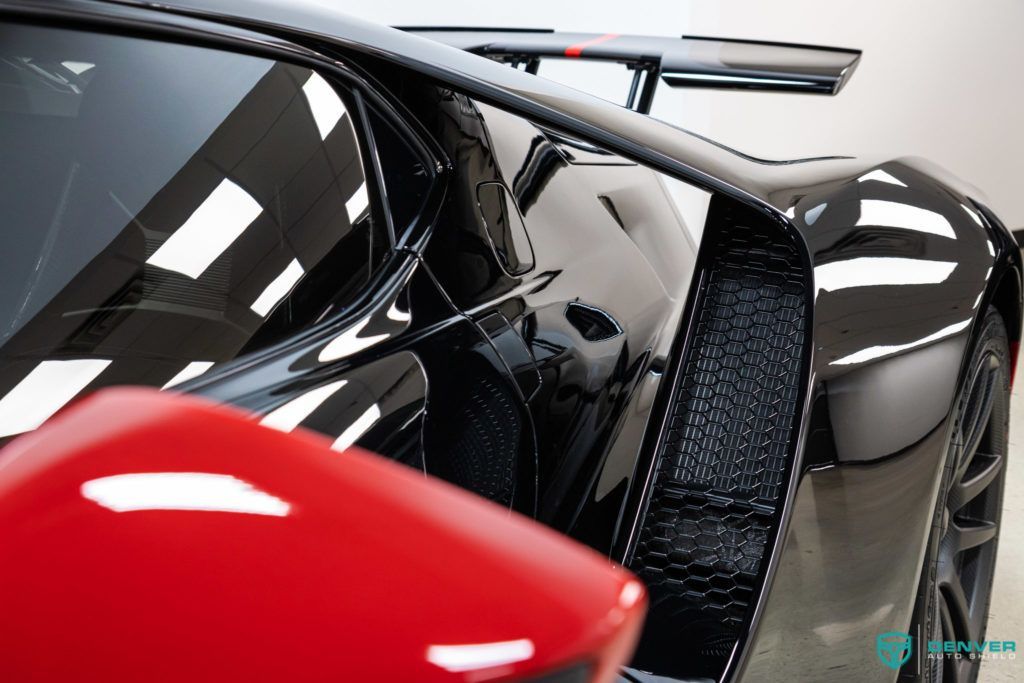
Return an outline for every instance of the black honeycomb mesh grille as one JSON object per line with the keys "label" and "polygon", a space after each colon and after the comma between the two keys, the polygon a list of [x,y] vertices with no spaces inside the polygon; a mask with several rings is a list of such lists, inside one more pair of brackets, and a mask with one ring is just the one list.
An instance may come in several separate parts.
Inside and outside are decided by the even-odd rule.
{"label": "black honeycomb mesh grille", "polygon": [[732,224],[720,232],[706,255],[706,289],[696,311],[697,323],[670,406],[666,429],[659,446],[651,495],[630,564],[651,589],[651,620],[666,645],[679,655],[681,643],[696,657],[724,660],[729,654],[754,595],[760,567],[775,519],[776,507],[783,492],[791,439],[794,435],[804,352],[807,294],[802,261],[795,247],[774,231]]}

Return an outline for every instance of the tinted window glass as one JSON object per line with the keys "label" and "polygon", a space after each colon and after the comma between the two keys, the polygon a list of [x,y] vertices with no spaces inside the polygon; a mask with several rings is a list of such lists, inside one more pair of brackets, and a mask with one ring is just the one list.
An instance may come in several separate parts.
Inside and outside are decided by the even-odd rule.
{"label": "tinted window glass", "polygon": [[[0,202],[4,247],[0,252],[0,436],[25,431],[62,403],[59,395],[113,383],[169,384],[280,338],[345,308],[391,249],[363,170],[352,96],[308,68],[216,50],[112,36],[34,27],[0,25]],[[25,414],[25,399],[49,395],[36,413]]]}
{"label": "tinted window glass", "polygon": [[411,224],[422,208],[431,185],[433,176],[425,162],[404,137],[397,132],[393,126],[376,112],[371,110],[368,117],[373,131],[374,145],[381,166],[387,202],[396,230],[400,231]]}

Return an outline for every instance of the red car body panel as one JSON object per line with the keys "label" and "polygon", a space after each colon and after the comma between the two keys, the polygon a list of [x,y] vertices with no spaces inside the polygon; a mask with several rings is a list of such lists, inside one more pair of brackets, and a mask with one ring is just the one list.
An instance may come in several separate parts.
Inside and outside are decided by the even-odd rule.
{"label": "red car body panel", "polygon": [[324,439],[308,433],[280,433],[261,426],[236,411],[192,398],[139,389],[114,389],[94,394],[0,452],[0,642],[4,643],[0,680],[80,681],[305,680],[485,681],[519,679],[586,662],[593,664],[593,680],[609,681],[636,641],[646,603],[642,584],[606,559],[538,525],[458,489],[354,448],[337,454]]}

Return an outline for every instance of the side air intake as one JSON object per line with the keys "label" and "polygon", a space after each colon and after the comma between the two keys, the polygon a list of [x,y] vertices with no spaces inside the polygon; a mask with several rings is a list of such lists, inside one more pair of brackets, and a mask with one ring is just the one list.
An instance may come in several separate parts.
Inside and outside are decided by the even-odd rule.
{"label": "side air intake", "polygon": [[805,360],[808,290],[801,252],[780,229],[759,216],[719,204],[709,225],[701,257],[704,284],[693,309],[693,333],[680,364],[656,452],[649,499],[628,565],[644,579],[651,591],[649,622],[635,662],[638,668],[663,675],[720,677],[755,599],[784,493],[796,434]]}

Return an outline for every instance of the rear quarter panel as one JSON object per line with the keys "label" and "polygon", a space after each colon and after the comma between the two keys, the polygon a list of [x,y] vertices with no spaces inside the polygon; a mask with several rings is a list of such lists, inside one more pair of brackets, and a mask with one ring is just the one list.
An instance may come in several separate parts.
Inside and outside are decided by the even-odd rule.
{"label": "rear quarter panel", "polygon": [[1009,247],[1006,230],[989,224],[967,192],[935,178],[942,173],[915,159],[888,163],[792,192],[787,215],[805,239],[814,272],[813,343],[809,398],[803,426],[803,459],[796,470],[787,511],[788,521],[775,551],[774,570],[740,678],[747,681],[784,679],[850,681],[894,680],[895,672],[878,662],[874,638],[882,632],[908,629],[949,436],[950,417],[959,384],[962,363],[971,348],[974,325],[992,300],[996,283],[1004,276],[1018,279],[1019,254]]}

